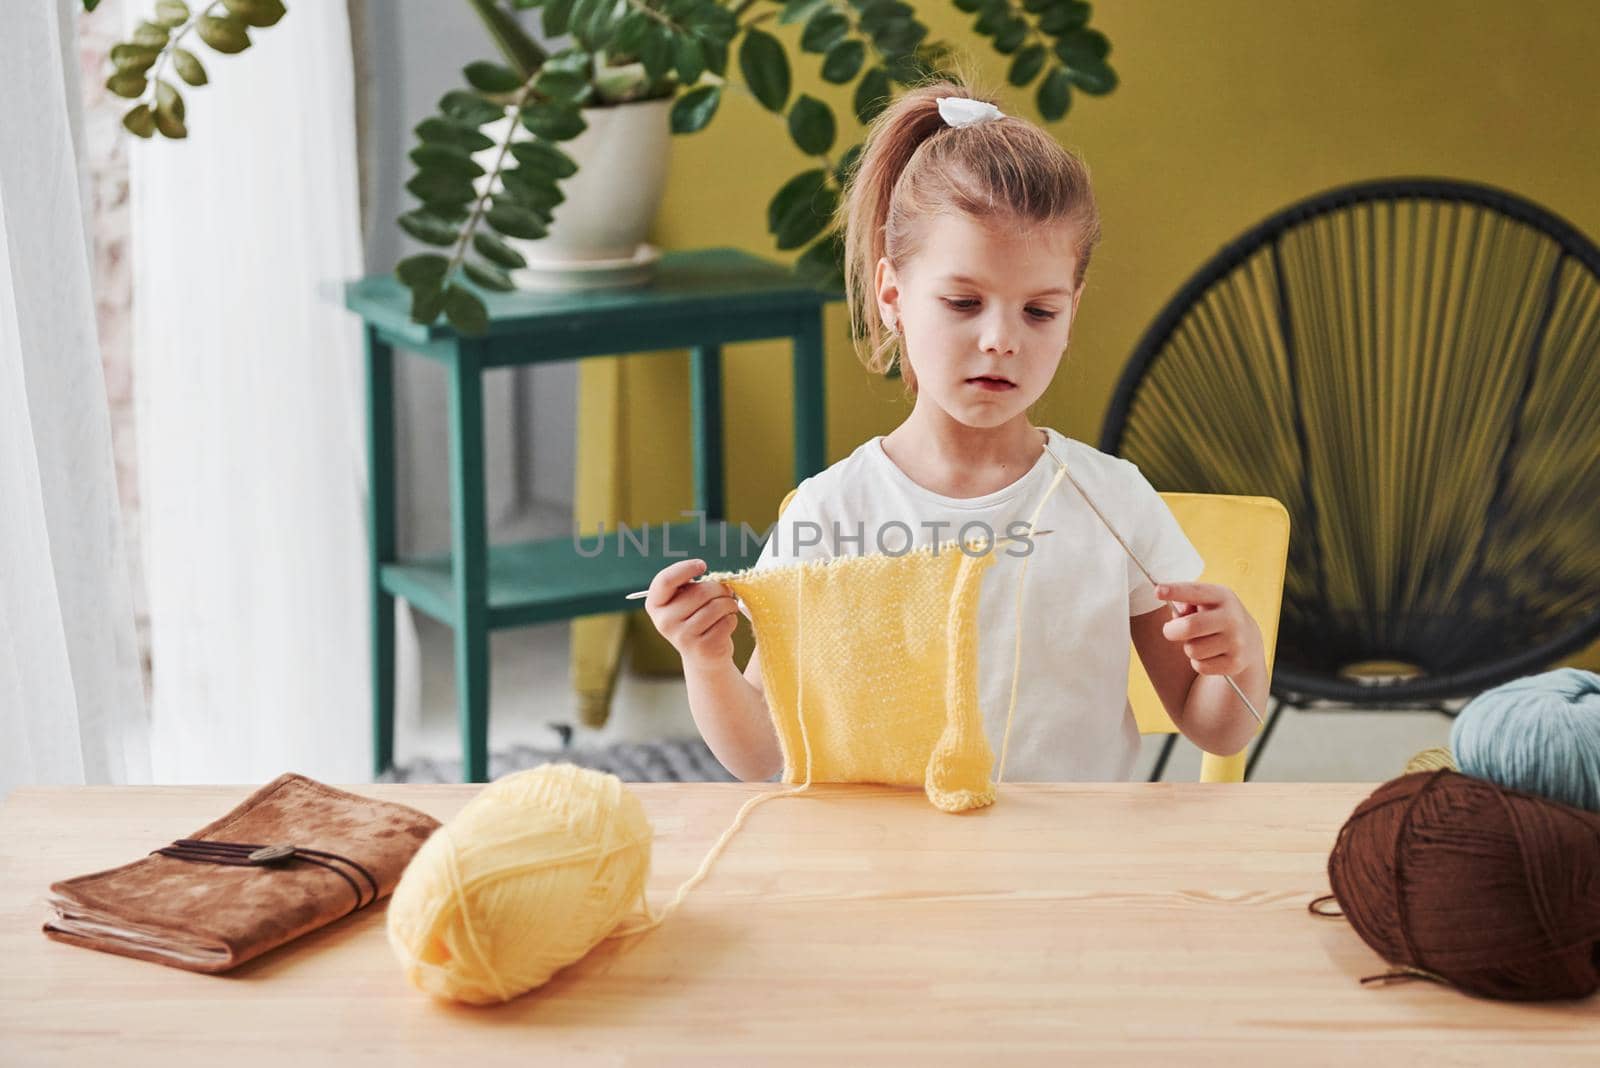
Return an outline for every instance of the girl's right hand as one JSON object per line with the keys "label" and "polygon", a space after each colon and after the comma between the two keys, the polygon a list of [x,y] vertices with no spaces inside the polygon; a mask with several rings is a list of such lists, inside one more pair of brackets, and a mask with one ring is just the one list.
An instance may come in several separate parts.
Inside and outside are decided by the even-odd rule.
{"label": "girl's right hand", "polygon": [[658,630],[680,654],[686,664],[705,665],[732,659],[733,652],[732,634],[736,628],[739,613],[736,600],[727,586],[718,582],[692,582],[695,577],[705,572],[707,565],[703,560],[683,560],[662,569],[651,582],[644,608]]}

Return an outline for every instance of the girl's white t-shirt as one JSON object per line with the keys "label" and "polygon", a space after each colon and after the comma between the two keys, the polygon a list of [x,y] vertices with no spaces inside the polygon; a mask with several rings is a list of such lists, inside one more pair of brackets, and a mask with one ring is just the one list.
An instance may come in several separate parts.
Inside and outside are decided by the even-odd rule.
{"label": "girl's white t-shirt", "polygon": [[[1133,464],[1047,429],[1049,448],[1067,465],[1072,479],[1063,478],[1039,513],[1036,529],[1054,532],[1033,540],[1022,612],[1022,655],[1005,781],[1123,781],[1131,778],[1140,738],[1127,698],[1131,618],[1163,607],[1150,583],[1072,483],[1075,478],[1159,582],[1192,581],[1203,571],[1203,562],[1161,497]],[[975,498],[951,498],[930,491],[911,479],[886,455],[880,435],[866,442],[849,456],[802,483],[774,527],[755,567],[764,568],[819,557],[889,553],[992,532],[1001,538],[1029,519],[1054,477],[1058,462],[1046,451],[1028,472],[1006,488]],[[979,698],[997,775],[1015,657],[1017,584],[1023,542],[997,545],[997,562],[985,573],[979,607]]]}

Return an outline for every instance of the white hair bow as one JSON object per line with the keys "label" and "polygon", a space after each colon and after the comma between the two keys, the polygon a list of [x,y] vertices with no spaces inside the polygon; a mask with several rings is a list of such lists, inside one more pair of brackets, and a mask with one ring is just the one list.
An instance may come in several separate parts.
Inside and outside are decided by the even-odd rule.
{"label": "white hair bow", "polygon": [[949,126],[956,127],[975,125],[997,120],[1004,117],[1002,112],[995,106],[986,102],[962,97],[942,97],[937,100],[940,115]]}

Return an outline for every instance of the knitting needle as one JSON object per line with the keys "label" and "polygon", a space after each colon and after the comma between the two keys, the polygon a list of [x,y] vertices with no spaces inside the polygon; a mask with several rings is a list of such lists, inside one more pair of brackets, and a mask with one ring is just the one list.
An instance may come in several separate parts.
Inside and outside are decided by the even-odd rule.
{"label": "knitting needle", "polygon": [[[648,589],[629,593],[625,595],[625,599],[634,600],[645,598],[648,594]],[[1038,537],[1053,533],[1055,531],[1047,529],[1032,532],[1030,537]],[[1016,537],[1006,536],[996,539],[996,544],[1022,539]],[[693,578],[690,583],[697,583],[703,580],[704,575]],[[986,540],[975,538],[968,541],[981,541]]]}
{"label": "knitting needle", "polygon": [[[1065,471],[1066,476],[1119,544],[1153,586],[1161,586],[1116,530],[1087,493],[1076,480],[1066,465],[1047,445],[1046,448]],[[1262,717],[1253,704],[1231,676],[1224,675],[1224,679],[1244,704],[1259,725],[1264,725]]]}

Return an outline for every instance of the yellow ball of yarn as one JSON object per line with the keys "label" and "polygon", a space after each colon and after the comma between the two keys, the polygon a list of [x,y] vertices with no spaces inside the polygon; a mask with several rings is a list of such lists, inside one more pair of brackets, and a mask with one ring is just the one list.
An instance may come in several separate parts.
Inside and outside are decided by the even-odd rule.
{"label": "yellow ball of yarn", "polygon": [[451,820],[437,829],[412,859],[392,895],[387,912],[388,939],[412,984],[430,995],[476,1004],[503,1002],[545,983],[555,972],[581,958],[617,926],[643,896],[648,875],[653,832],[639,800],[613,775],[556,763],[509,775],[485,787]]}

